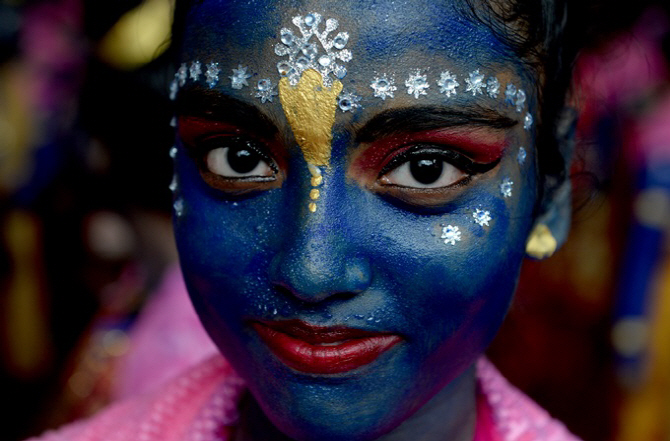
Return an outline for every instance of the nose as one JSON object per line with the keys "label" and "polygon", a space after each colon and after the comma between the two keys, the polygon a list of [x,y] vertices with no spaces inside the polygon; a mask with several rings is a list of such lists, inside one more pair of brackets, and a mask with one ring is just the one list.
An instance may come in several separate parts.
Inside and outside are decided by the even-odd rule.
{"label": "nose", "polygon": [[270,267],[272,282],[304,302],[317,303],[330,299],[347,299],[364,291],[371,285],[372,273],[369,259],[361,253],[358,229],[348,224],[349,216],[352,210],[340,209],[336,195],[325,192],[320,200],[318,211],[314,213],[308,213],[304,210],[296,214],[297,220],[292,232],[288,233],[283,242],[281,249],[274,257]]}

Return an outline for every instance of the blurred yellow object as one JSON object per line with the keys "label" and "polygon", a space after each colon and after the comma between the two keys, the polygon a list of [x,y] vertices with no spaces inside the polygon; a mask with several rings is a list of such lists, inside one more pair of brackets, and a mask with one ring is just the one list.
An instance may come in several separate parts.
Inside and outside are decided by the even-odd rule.
{"label": "blurred yellow object", "polygon": [[125,70],[133,70],[153,60],[164,52],[169,44],[174,0],[144,0],[140,5],[123,15],[102,40],[98,48],[98,53],[101,58],[113,66]]}
{"label": "blurred yellow object", "polygon": [[36,216],[24,211],[15,210],[6,217],[4,232],[5,239],[9,253],[13,262],[13,270],[3,307],[4,321],[8,338],[6,345],[8,353],[8,367],[14,376],[21,378],[31,378],[42,374],[49,366],[52,354],[52,349],[47,320],[45,312],[47,306],[42,281],[43,276],[40,251],[40,226]]}
{"label": "blurred yellow object", "polygon": [[670,441],[670,283],[670,256],[668,254],[659,266],[654,287],[653,304],[650,309],[652,313],[650,318],[652,322],[648,358],[648,367],[646,381],[637,388],[628,392],[624,398],[619,417],[619,430],[615,441]]}

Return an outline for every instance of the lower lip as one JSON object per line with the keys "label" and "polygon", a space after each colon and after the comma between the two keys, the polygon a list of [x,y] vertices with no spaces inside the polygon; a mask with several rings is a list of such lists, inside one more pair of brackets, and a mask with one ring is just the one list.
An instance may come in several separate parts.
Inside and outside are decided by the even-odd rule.
{"label": "lower lip", "polygon": [[314,345],[301,340],[258,323],[253,323],[254,328],[272,351],[284,364],[298,371],[313,374],[335,374],[347,372],[371,363],[383,353],[400,341],[400,337],[396,335],[382,334],[374,336],[346,340],[340,343],[325,345]]}

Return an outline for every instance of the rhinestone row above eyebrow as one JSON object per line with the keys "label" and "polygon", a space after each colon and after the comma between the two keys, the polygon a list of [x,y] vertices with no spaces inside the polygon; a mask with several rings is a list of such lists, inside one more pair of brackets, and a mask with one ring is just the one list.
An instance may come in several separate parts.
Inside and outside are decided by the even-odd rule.
{"label": "rhinestone row above eyebrow", "polygon": [[[511,82],[506,84],[503,92],[501,83],[495,75],[487,76],[478,69],[470,72],[459,81],[459,75],[449,70],[442,71],[432,82],[438,87],[432,88],[427,74],[416,68],[405,80],[406,92],[418,100],[432,90],[448,98],[454,97],[460,93],[486,96],[496,99],[502,99],[506,105],[511,106],[520,114],[527,106],[527,93]],[[218,62],[208,62],[203,73],[202,63],[196,60],[189,63],[181,63],[170,86],[170,99],[175,99],[181,87],[185,86],[188,81],[197,82],[202,77],[211,89],[221,82],[221,69]],[[277,86],[270,78],[262,78],[252,87],[248,80],[257,74],[249,73],[249,68],[239,64],[236,68],[232,68],[232,75],[228,76],[231,89],[241,90],[247,87],[251,88],[251,95],[259,99],[262,103],[271,102],[278,95]],[[377,74],[371,82],[372,96],[384,100],[395,97],[398,87],[395,82],[395,75]],[[345,88],[338,97],[338,106],[342,112],[352,112],[362,107],[360,102],[363,97],[350,88]],[[526,111],[523,122],[527,131],[532,127],[533,117]]]}

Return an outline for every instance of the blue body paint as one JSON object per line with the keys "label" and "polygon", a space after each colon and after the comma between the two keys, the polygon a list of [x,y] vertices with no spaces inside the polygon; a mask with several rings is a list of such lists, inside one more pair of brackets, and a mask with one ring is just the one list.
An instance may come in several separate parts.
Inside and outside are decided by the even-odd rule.
{"label": "blue body paint", "polygon": [[[466,72],[492,66],[505,70],[527,91],[534,90],[520,64],[483,24],[467,20],[448,4],[441,10],[431,2],[351,2],[350,6],[335,2],[299,7],[298,2],[224,2],[206,0],[190,12],[183,50],[183,60],[227,60],[220,77],[227,79],[239,62],[261,75],[250,79],[275,78],[278,58],[272,50],[281,27],[291,27],[291,16],[315,11],[340,20],[340,29],[351,33],[349,46],[354,55],[343,83],[356,85],[358,92],[365,95],[361,112],[337,115],[330,168],[326,170],[316,213],[308,213],[310,175],[300,150],[290,145],[286,178],[280,187],[233,199],[209,187],[178,139],[177,170],[185,212],[175,222],[177,240],[187,285],[203,323],[226,357],[247,381],[254,398],[274,425],[290,437],[301,440],[372,440],[392,431],[434,396],[465,374],[493,337],[508,308],[515,287],[536,200],[533,139],[518,123],[505,134],[508,145],[495,169],[474,178],[445,203],[429,210],[405,205],[370,191],[350,169],[355,144],[352,126],[388,109],[417,105],[404,89],[404,78],[396,77],[396,99],[372,99],[370,80],[379,72],[409,72],[413,68],[430,68],[434,75],[450,67]],[[370,364],[338,375],[310,375],[287,367],[267,348],[247,320],[299,319],[320,326],[341,325],[402,336],[403,340]],[[229,81],[221,81],[214,89],[260,108],[276,123],[282,140],[293,137],[278,101],[261,105],[248,88],[233,91]],[[449,102],[457,106],[490,103],[490,98],[463,93],[463,81],[460,93]],[[462,233],[461,241],[449,246],[440,237],[440,225],[457,225]],[[478,226],[471,213],[478,208],[492,212],[490,226]],[[514,196],[506,199],[500,194],[500,184],[505,177],[515,182]],[[528,166],[519,166],[516,157],[519,144],[529,147]],[[436,93],[422,100],[421,105],[446,103],[444,97]],[[508,115],[519,119],[511,106]]]}

